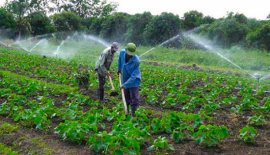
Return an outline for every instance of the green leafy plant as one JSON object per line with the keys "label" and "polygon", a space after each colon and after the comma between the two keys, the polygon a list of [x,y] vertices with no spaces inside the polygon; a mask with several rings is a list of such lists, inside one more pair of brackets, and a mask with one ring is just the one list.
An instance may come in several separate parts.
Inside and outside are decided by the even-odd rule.
{"label": "green leafy plant", "polygon": [[177,142],[181,141],[184,137],[183,133],[180,132],[182,131],[173,130],[173,134],[172,132],[171,137],[172,138]]}
{"label": "green leafy plant", "polygon": [[211,125],[210,124],[206,126],[205,125],[201,125],[199,128],[199,130],[196,134],[195,132],[192,137],[197,141],[197,143],[201,144],[205,144],[207,146],[214,146],[220,141],[229,136],[228,132],[228,128],[225,126],[217,127],[219,126]]}
{"label": "green leafy plant", "polygon": [[47,119],[47,114],[45,110],[46,109],[40,108],[35,110],[33,109],[25,109],[22,111],[17,111],[15,114],[14,121],[20,121],[23,125],[28,126],[36,125],[36,128],[43,130],[44,129],[48,129],[50,127],[51,121]]}
{"label": "green leafy plant", "polygon": [[239,130],[240,136],[239,134],[240,139],[244,141],[246,143],[250,143],[253,139],[254,141],[256,134],[257,136],[257,130],[253,127],[252,127],[246,126],[248,127],[245,127]]}
{"label": "green leafy plant", "polygon": [[12,125],[7,123],[5,123],[1,125],[0,128],[0,135],[7,134],[11,134],[9,133],[16,132],[17,131],[19,127],[17,126]]}
{"label": "green leafy plant", "polygon": [[201,108],[202,111],[205,111],[203,112],[209,115],[213,115],[217,114],[213,111],[216,111],[214,110],[220,107],[220,105],[215,103],[214,103],[210,102],[212,103],[206,104],[202,107]]}
{"label": "green leafy plant", "polygon": [[11,108],[9,104],[5,101],[5,102],[0,105],[0,114],[4,115],[8,115],[10,110],[11,110]]}
{"label": "green leafy plant", "polygon": [[164,132],[164,129],[161,124],[161,120],[158,118],[154,118],[153,120],[152,118],[151,125],[152,129],[154,133],[159,133]]}
{"label": "green leafy plant", "polygon": [[5,145],[6,144],[0,143],[0,154],[9,155],[18,155],[18,152],[16,151],[12,151],[12,148]]}
{"label": "green leafy plant", "polygon": [[153,145],[152,145],[146,149],[149,151],[155,150],[155,153],[158,154],[163,155],[165,154],[167,150],[174,150],[174,147],[170,144],[168,143],[168,139],[165,137],[163,137],[159,136],[158,138],[154,140]]}
{"label": "green leafy plant", "polygon": [[190,138],[190,136],[194,133],[194,129],[193,129],[185,123],[183,123],[173,130],[173,134],[172,132],[171,137],[172,138],[177,142],[181,141],[181,140]]}
{"label": "green leafy plant", "polygon": [[76,75],[75,73],[74,76],[75,77],[77,82],[78,82],[79,85],[88,85],[89,84],[90,74],[89,70],[84,70],[80,71],[77,71]]}
{"label": "green leafy plant", "polygon": [[258,126],[263,125],[267,122],[266,121],[262,115],[258,116],[250,117],[248,120],[248,124],[255,126]]}
{"label": "green leafy plant", "polygon": [[91,130],[97,131],[97,127],[95,126],[90,125],[87,123],[81,123],[77,121],[66,121],[63,123],[61,123],[54,129],[56,133],[61,135],[63,139],[69,138],[69,140],[76,142],[78,142],[80,145],[84,139],[85,141],[85,136],[90,133]]}
{"label": "green leafy plant", "polygon": [[90,147],[94,149],[95,152],[107,154],[115,154],[119,155],[128,154],[134,155],[136,154],[140,154],[140,147],[145,141],[145,137],[149,137],[150,136],[149,132],[150,126],[147,126],[143,128],[137,127],[136,123],[132,123],[131,121],[120,121],[119,124],[115,123],[112,128],[112,132],[108,133],[105,131],[94,134],[89,137],[89,141],[87,143]]}
{"label": "green leafy plant", "polygon": [[266,102],[263,107],[265,108],[267,112],[270,112],[270,97],[267,98],[269,99],[265,98]]}
{"label": "green leafy plant", "polygon": [[3,97],[7,97],[11,94],[11,90],[9,89],[0,89],[0,96]]}

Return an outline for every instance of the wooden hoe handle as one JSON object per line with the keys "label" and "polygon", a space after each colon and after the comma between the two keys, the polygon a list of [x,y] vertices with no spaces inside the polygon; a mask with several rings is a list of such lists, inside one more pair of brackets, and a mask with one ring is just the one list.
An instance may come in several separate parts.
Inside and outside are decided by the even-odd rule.
{"label": "wooden hoe handle", "polygon": [[115,89],[110,75],[109,77],[108,75],[110,83],[112,87],[112,90],[115,91]]}
{"label": "wooden hoe handle", "polygon": [[[125,115],[129,115],[128,114],[127,106],[124,93],[124,89],[121,89],[122,99],[124,105],[125,111]],[[119,78],[120,88],[122,85],[121,78],[122,76],[123,75],[119,74]]]}

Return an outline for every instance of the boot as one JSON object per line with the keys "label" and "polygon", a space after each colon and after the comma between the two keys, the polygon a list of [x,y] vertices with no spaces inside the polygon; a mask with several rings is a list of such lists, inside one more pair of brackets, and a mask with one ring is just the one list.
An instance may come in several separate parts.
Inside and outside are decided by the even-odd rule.
{"label": "boot", "polygon": [[129,115],[129,105],[127,105],[127,110],[128,114],[126,115]]}
{"label": "boot", "polygon": [[135,118],[136,117],[135,112],[137,109],[137,105],[132,105],[131,108],[132,114],[132,118]]}
{"label": "boot", "polygon": [[99,90],[99,100],[102,104],[103,103],[105,102],[104,97],[104,90]]}

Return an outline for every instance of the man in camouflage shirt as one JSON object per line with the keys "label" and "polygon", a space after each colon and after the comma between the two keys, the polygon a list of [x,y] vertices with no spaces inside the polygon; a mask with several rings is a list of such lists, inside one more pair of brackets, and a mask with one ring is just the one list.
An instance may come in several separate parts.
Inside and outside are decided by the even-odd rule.
{"label": "man in camouflage shirt", "polygon": [[109,72],[110,67],[113,60],[114,54],[114,53],[118,51],[118,44],[117,42],[113,42],[112,46],[105,49],[101,54],[95,65],[95,69],[98,73],[99,86],[97,92],[99,99],[100,102],[103,103],[105,102],[104,97],[104,87],[106,80],[106,76],[111,76]]}

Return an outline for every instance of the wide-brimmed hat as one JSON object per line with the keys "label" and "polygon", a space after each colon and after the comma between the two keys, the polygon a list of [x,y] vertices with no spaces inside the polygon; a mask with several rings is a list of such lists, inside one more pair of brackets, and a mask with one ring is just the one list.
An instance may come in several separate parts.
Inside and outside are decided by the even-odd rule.
{"label": "wide-brimmed hat", "polygon": [[133,43],[128,43],[126,49],[128,55],[136,55],[137,51],[136,53],[136,45]]}

